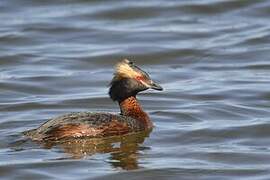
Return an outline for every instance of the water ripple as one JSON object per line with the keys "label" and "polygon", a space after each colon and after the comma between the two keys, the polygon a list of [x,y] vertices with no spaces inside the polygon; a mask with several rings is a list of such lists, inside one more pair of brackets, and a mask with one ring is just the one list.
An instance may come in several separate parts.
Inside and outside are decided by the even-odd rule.
{"label": "water ripple", "polygon": [[[270,78],[269,48],[270,31],[269,21],[270,5],[269,1],[239,0],[232,1],[222,0],[190,0],[177,1],[173,0],[127,1],[118,0],[112,1],[65,0],[53,1],[15,0],[11,1],[3,0],[0,4],[0,119],[0,177],[15,179],[39,178],[66,179],[70,178],[133,179],[157,178],[166,179],[269,179],[269,104],[270,98],[269,87]],[[156,128],[148,135],[143,135],[105,140],[101,142],[76,141],[71,143],[53,144],[39,144],[23,139],[21,132],[35,127],[53,117],[75,111],[94,111],[119,112],[118,105],[108,98],[108,86],[113,72],[112,67],[121,58],[128,58],[133,60],[150,74],[152,78],[164,87],[164,92],[149,91],[139,94],[138,98],[154,122]]]}

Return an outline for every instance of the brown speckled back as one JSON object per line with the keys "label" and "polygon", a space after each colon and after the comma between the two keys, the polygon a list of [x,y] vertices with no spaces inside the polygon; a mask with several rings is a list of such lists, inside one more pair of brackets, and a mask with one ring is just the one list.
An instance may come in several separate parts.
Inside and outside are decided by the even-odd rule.
{"label": "brown speckled back", "polygon": [[28,131],[23,134],[30,137],[34,140],[57,140],[62,138],[71,137],[82,137],[80,136],[98,137],[116,135],[125,134],[131,132],[135,132],[143,130],[144,128],[143,124],[139,121],[130,117],[125,116],[121,115],[117,115],[106,113],[77,112],[79,113],[70,113],[48,121],[36,129]]}

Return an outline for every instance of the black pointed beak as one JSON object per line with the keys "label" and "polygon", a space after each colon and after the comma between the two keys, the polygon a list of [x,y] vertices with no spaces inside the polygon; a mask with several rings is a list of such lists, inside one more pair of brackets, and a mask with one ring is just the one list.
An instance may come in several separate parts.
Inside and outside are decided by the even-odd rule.
{"label": "black pointed beak", "polygon": [[160,85],[154,82],[152,82],[150,88],[155,90],[162,91],[163,89]]}

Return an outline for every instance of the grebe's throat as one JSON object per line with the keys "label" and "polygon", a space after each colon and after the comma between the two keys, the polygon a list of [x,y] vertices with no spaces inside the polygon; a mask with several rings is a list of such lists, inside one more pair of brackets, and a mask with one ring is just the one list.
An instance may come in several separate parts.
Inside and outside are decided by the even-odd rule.
{"label": "grebe's throat", "polygon": [[121,114],[125,116],[131,117],[135,119],[136,119],[141,122],[145,125],[146,129],[151,129],[153,126],[153,124],[150,119],[148,115],[143,110],[141,106],[135,96],[131,96],[120,102],[119,103],[120,108],[121,110]]}

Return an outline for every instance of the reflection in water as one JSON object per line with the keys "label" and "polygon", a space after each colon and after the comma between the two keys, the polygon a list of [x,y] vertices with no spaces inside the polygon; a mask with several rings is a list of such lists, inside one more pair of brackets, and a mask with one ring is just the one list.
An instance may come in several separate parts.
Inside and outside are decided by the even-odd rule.
{"label": "reflection in water", "polygon": [[111,155],[108,162],[115,168],[121,168],[126,170],[139,169],[138,162],[138,150],[140,149],[140,145],[144,142],[145,138],[148,137],[151,131],[146,132],[142,132],[123,136],[117,136],[106,138],[96,138],[70,139],[63,141],[42,143],[43,147],[46,148],[58,147],[62,149],[66,153],[77,159],[82,158],[93,155],[97,153],[110,153]]}

